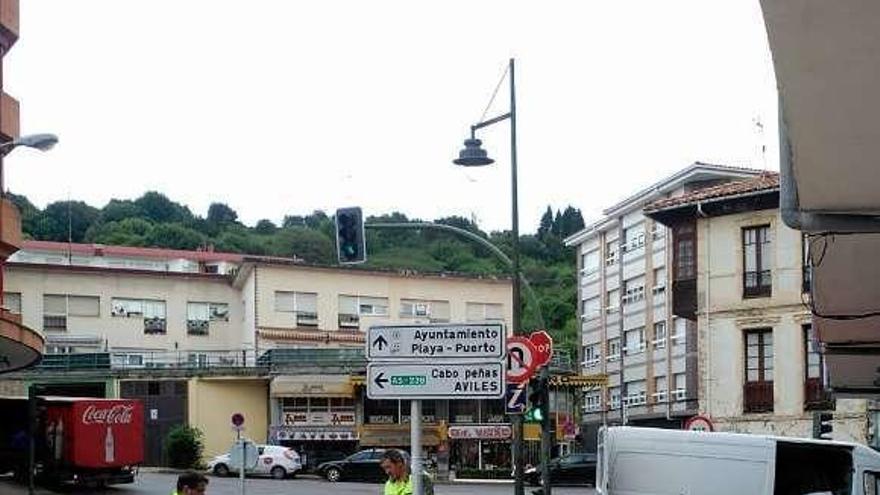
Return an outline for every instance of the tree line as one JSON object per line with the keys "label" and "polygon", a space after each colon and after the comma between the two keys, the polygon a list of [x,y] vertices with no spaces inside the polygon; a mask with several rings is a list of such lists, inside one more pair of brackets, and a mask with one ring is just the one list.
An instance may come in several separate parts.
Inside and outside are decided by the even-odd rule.
{"label": "tree line", "polygon": [[[113,199],[100,209],[79,201],[56,201],[39,210],[23,195],[7,194],[21,212],[24,238],[39,240],[193,250],[212,247],[217,251],[300,258],[309,263],[336,264],[334,220],[332,215],[319,210],[303,215],[285,215],[280,225],[268,219],[259,220],[254,226],[243,225],[235,210],[223,203],[212,203],[203,217],[156,191],[151,191],[134,200]],[[575,258],[573,249],[564,246],[563,239],[585,227],[581,211],[570,206],[554,212],[548,205],[534,234],[520,235],[521,261],[523,272],[536,293],[541,313],[558,346],[576,355],[577,338]],[[484,247],[445,232],[430,230],[369,229],[366,233],[368,260],[364,267],[382,269],[407,269],[424,272],[451,272],[485,275],[506,275],[510,271]],[[433,221],[468,230],[486,239],[510,256],[512,249],[512,236],[510,230],[486,232],[468,218],[448,216]],[[422,222],[399,212],[367,217],[366,222]],[[522,324],[535,329],[539,322],[534,305],[526,303]]]}

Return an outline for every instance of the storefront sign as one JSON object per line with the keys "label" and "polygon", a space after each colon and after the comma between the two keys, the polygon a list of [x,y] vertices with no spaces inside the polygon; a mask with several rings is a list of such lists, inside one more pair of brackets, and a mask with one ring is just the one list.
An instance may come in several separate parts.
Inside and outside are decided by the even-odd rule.
{"label": "storefront sign", "polygon": [[318,429],[302,430],[283,428],[279,428],[276,433],[276,438],[279,440],[304,441],[356,441],[358,438],[356,433],[352,430]]}
{"label": "storefront sign", "polygon": [[354,412],[290,412],[284,414],[284,424],[287,426],[301,426],[305,425],[316,426],[355,426],[355,416]]}
{"label": "storefront sign", "polygon": [[512,435],[512,430],[510,425],[472,425],[460,426],[449,426],[447,434],[452,439],[509,439]]}

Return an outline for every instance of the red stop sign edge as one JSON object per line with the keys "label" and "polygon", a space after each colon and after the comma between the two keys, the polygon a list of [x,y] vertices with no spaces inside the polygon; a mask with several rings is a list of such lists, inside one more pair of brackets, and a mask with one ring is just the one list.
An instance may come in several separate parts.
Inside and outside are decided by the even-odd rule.
{"label": "red stop sign edge", "polygon": [[533,344],[538,352],[538,359],[536,362],[536,367],[544,366],[549,362],[552,355],[552,343],[553,345],[552,337],[544,329],[530,333],[529,339]]}

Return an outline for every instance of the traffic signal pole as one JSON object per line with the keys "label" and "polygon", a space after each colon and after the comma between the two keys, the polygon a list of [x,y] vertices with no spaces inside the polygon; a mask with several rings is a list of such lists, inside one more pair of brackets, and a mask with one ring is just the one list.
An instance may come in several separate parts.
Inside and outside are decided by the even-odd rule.
{"label": "traffic signal pole", "polygon": [[550,380],[549,363],[542,368],[540,373],[542,401],[541,440],[541,477],[543,481],[543,486],[542,495],[551,495],[552,485],[550,475],[550,465],[552,441],[551,434],[550,405]]}

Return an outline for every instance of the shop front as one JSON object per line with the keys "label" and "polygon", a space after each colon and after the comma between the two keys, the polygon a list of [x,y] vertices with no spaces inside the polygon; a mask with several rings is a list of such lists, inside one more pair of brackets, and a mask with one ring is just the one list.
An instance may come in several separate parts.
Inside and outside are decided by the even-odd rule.
{"label": "shop front", "polygon": [[510,470],[511,462],[511,447],[512,429],[510,424],[476,424],[472,425],[450,425],[447,432],[451,446],[450,459],[452,468],[460,476],[465,472],[473,469],[481,471]]}
{"label": "shop front", "polygon": [[293,448],[301,455],[304,467],[309,470],[326,461],[340,459],[357,451],[359,438],[357,426],[355,401],[353,397],[354,389],[347,375],[291,376],[275,377],[270,387],[270,396],[273,403],[273,420],[270,429],[270,437],[275,443]]}
{"label": "shop front", "polygon": [[449,402],[449,417],[450,423],[448,428],[449,466],[460,477],[474,471],[496,471],[500,474],[505,471],[509,476],[512,465],[511,460],[512,450],[511,446],[512,430],[505,414],[503,400],[461,400]]}

